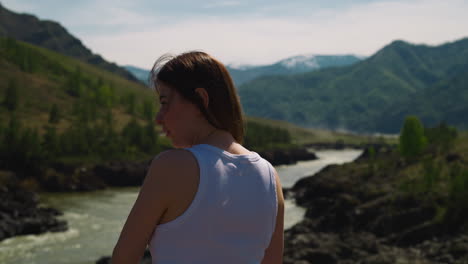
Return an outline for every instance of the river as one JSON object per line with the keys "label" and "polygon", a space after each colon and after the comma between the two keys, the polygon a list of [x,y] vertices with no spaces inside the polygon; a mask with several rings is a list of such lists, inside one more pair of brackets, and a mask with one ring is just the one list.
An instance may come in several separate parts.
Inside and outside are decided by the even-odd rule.
{"label": "river", "polygon": [[[24,263],[35,264],[88,264],[95,263],[100,257],[110,255],[117,240],[118,236],[131,207],[137,196],[138,188],[112,188],[100,191],[83,193],[41,194],[41,199],[45,205],[59,209],[64,212],[63,218],[68,222],[69,230],[64,232],[22,236],[7,239],[0,242],[0,264],[20,264]],[[323,150],[315,152],[319,159],[312,161],[305,161],[292,165],[277,166],[276,167],[284,188],[289,188],[300,178],[314,174],[329,164],[340,164],[351,161],[358,157],[362,151],[349,149],[347,150]],[[302,219],[305,210],[296,206],[293,200],[286,200],[285,219],[285,229],[290,227]]]}

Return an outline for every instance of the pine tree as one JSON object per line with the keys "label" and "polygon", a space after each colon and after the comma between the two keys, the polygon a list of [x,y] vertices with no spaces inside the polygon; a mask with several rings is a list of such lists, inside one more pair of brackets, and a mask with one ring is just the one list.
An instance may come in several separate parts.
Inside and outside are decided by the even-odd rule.
{"label": "pine tree", "polygon": [[19,99],[18,88],[17,84],[15,80],[11,80],[6,91],[4,102],[5,107],[10,111],[13,111],[17,109],[19,104]]}
{"label": "pine tree", "polygon": [[127,112],[130,114],[134,115],[136,111],[136,97],[135,93],[128,93],[123,99],[123,101],[126,107]]}
{"label": "pine tree", "polygon": [[10,115],[10,118],[8,126],[5,130],[4,134],[4,138],[5,150],[8,152],[13,151],[18,147],[20,139],[20,135],[22,128],[21,122],[20,121],[17,117],[14,113]]}
{"label": "pine tree", "polygon": [[43,142],[42,144],[45,151],[46,152],[49,159],[53,159],[60,153],[60,149],[59,138],[57,134],[56,129],[54,126],[46,126],[46,131],[43,137]]}
{"label": "pine tree", "polygon": [[144,129],[145,131],[145,135],[144,139],[145,139],[142,146],[142,150],[146,152],[147,153],[152,153],[157,151],[157,134],[154,128],[154,124],[152,121],[148,121]]}
{"label": "pine tree", "polygon": [[60,115],[58,106],[55,104],[54,103],[49,113],[49,121],[47,122],[55,124],[59,123],[60,119]]}
{"label": "pine tree", "polygon": [[154,104],[152,100],[146,99],[143,103],[143,115],[146,120],[150,122],[152,122],[155,117],[155,108]]}

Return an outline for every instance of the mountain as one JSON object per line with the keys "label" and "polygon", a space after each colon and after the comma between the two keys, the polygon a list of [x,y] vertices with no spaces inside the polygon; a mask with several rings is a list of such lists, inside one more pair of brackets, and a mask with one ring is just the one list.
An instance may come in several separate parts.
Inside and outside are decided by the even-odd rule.
{"label": "mountain", "polygon": [[[72,175],[69,169],[84,164],[98,164],[112,161],[127,162],[133,160],[146,160],[163,150],[172,147],[167,137],[160,136],[161,126],[155,127],[154,117],[157,106],[157,99],[155,94],[140,83],[132,82],[114,74],[70,57],[14,39],[0,37],[0,171],[13,171],[21,180],[25,179],[34,186],[40,186],[49,190],[88,190],[102,185],[88,174]],[[244,144],[249,148],[259,151],[297,148],[298,143],[308,143],[318,140],[322,142],[363,142],[366,138],[324,131],[313,131],[282,122],[246,117],[246,131]],[[68,171],[62,174],[47,168],[55,167]],[[271,155],[272,161],[281,162]]]}
{"label": "mountain", "polygon": [[438,46],[415,45],[402,41],[394,41],[367,59],[352,65],[287,76],[263,76],[241,85],[239,90],[245,113],[262,117],[289,121],[303,126],[350,130],[361,132],[373,132],[398,133],[405,115],[414,114],[420,115],[427,126],[443,121],[459,127],[468,127],[468,108],[468,89],[466,89],[466,77],[468,73],[468,38]]}
{"label": "mountain", "polygon": [[298,56],[290,57],[270,65],[256,66],[232,66],[228,65],[228,69],[232,76],[236,85],[240,85],[257,77],[265,75],[281,75],[294,74],[314,71],[320,69],[332,67],[345,66],[353,64],[361,60],[359,57],[352,55],[300,55]]}
{"label": "mountain", "polygon": [[143,69],[142,69],[135,66],[128,65],[122,66],[135,77],[139,80],[145,83],[148,83],[149,73],[151,71]]}
{"label": "mountain", "polygon": [[[344,66],[353,64],[361,60],[361,58],[353,55],[301,55],[284,59],[271,65],[256,66],[244,65],[235,65],[231,64],[226,66],[231,75],[235,84],[238,86],[257,77],[267,75],[285,75],[299,73],[308,72],[324,68]],[[133,66],[123,66],[131,73],[140,80],[146,83],[148,80],[149,71]]]}
{"label": "mountain", "polygon": [[81,41],[72,35],[63,27],[57,22],[46,20],[41,20],[32,15],[26,14],[17,14],[7,9],[0,4],[0,37],[9,37],[29,43],[55,51],[65,55],[73,57],[106,70],[117,74],[131,81],[138,81],[131,73],[115,64],[105,61],[100,55],[94,54],[87,47],[83,45]]}
{"label": "mountain", "polygon": [[[106,111],[112,108],[112,113],[120,126],[133,117],[143,120],[142,109],[135,109],[127,112],[129,96],[134,105],[141,107],[146,100],[155,105],[154,94],[138,82],[134,82],[98,67],[59,53],[27,43],[9,38],[0,38],[0,124],[5,125],[9,117],[9,111],[4,106],[8,96],[7,89],[14,87],[17,95],[17,109],[15,113],[16,117],[24,121],[31,126],[35,126],[41,130],[43,125],[47,124],[51,107],[56,104],[61,114],[60,129],[69,125],[75,120],[76,115],[84,114],[90,110],[98,115],[92,118],[98,118]],[[80,109],[84,107],[93,109]]]}

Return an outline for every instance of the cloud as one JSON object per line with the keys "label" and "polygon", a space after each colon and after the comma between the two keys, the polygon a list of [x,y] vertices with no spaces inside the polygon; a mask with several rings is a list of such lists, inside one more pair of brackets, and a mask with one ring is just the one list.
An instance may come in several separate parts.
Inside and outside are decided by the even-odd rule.
{"label": "cloud", "polygon": [[[258,0],[248,4],[243,0],[229,0],[199,5],[187,0],[161,1],[138,0],[140,1],[83,0],[65,7],[51,5],[54,0],[45,0],[48,5],[36,5],[36,8],[47,8],[54,11],[53,18],[61,22],[95,52],[103,55],[106,59],[122,64],[129,64],[149,68],[155,59],[166,52],[178,53],[184,51],[198,49],[207,51],[226,63],[257,64],[272,63],[284,58],[299,54],[338,54],[351,53],[369,56],[393,40],[400,39],[415,43],[424,43],[434,45],[468,36],[468,18],[465,14],[468,9],[468,0],[415,0],[411,1],[397,0],[380,0],[340,1],[268,1]],[[26,3],[31,0],[6,0],[2,2],[19,2]]]}
{"label": "cloud", "polygon": [[395,39],[401,39],[415,43],[438,44],[468,36],[468,17],[463,12],[468,9],[468,4],[460,0],[449,1],[421,0],[411,2],[396,1],[371,3],[357,6],[336,12],[332,10],[321,10],[308,17],[269,18],[261,17],[246,17],[240,20],[236,18],[222,17],[201,18],[181,20],[159,27],[137,31],[114,34],[110,32],[102,35],[86,37],[86,42],[98,52],[111,60],[115,60],[122,64],[133,64],[142,67],[149,68],[155,59],[166,52],[178,53],[184,51],[198,49],[205,50],[227,63],[267,64],[294,55],[303,53],[334,54],[352,53],[362,55],[370,55]]}
{"label": "cloud", "polygon": [[216,2],[206,3],[207,4],[203,5],[203,8],[211,9],[212,8],[227,7],[240,6],[243,4],[239,1],[214,1]]}

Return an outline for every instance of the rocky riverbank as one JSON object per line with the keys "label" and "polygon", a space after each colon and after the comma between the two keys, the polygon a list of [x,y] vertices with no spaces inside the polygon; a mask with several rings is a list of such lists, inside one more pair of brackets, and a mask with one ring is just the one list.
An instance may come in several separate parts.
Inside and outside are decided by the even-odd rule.
{"label": "rocky riverbank", "polygon": [[[412,194],[401,190],[409,171],[418,164],[402,160],[392,148],[381,147],[371,150],[367,149],[359,159],[350,164],[329,166],[314,176],[305,178],[297,182],[289,193],[295,197],[298,205],[307,208],[305,219],[285,232],[285,254],[284,263],[303,263],[339,264],[364,263],[370,264],[401,263],[468,263],[468,237],[465,223],[468,221],[468,215],[462,212],[457,214],[457,219],[448,219],[446,211],[442,210],[438,201],[439,197],[434,195],[434,199]],[[467,164],[467,161],[449,159],[449,154],[443,161]]]}
{"label": "rocky riverbank", "polygon": [[308,151],[307,148],[293,148],[295,149],[277,150],[264,151],[257,153],[261,156],[270,162],[274,166],[280,165],[284,165],[293,164],[299,161],[312,160],[318,159],[314,153]]}
{"label": "rocky riverbank", "polygon": [[367,149],[371,147],[376,148],[386,147],[390,146],[392,147],[396,147],[396,145],[391,145],[384,143],[364,143],[360,144],[346,143],[343,141],[339,141],[334,142],[313,143],[307,144],[306,143],[305,147],[310,148],[312,148],[316,150],[329,149],[341,150],[346,149]]}
{"label": "rocky riverbank", "polygon": [[[141,186],[151,160],[145,161],[115,161],[97,165],[79,165],[53,164],[40,175],[33,177],[18,176],[11,172],[1,172],[0,181],[0,240],[17,235],[37,234],[49,231],[63,231],[67,229],[66,223],[57,219],[60,212],[54,209],[40,207],[38,195],[32,191],[65,192],[90,191],[102,189],[108,186]],[[291,150],[281,150],[267,151],[259,153],[275,165],[280,164],[290,164],[301,160],[316,159],[315,154],[307,152],[307,150],[298,148]],[[18,178],[22,178],[21,182]]]}
{"label": "rocky riverbank", "polygon": [[45,232],[58,232],[67,230],[67,223],[57,218],[62,213],[52,208],[42,207],[39,203],[37,194],[26,190],[18,185],[17,181],[13,180],[14,175],[12,172],[0,171],[0,241],[7,238],[19,235],[34,234],[39,234]]}
{"label": "rocky riverbank", "polygon": [[40,189],[53,192],[92,191],[102,189],[109,186],[115,187],[134,186],[140,186],[142,183],[151,160],[143,161],[114,161],[96,165],[91,165],[79,164],[71,165],[57,164],[46,170],[44,174],[38,178],[38,182]]}
{"label": "rocky riverbank", "polygon": [[[84,191],[91,191],[105,188],[107,186],[119,187],[128,186],[141,186],[151,161],[152,160],[145,160],[143,161],[114,161],[96,165],[77,165],[54,164],[44,172],[44,174],[37,179],[40,189],[53,192]],[[316,155],[310,152],[305,148],[295,148],[295,149],[263,151],[258,153],[274,165],[288,164],[292,164],[298,161],[318,159]]]}
{"label": "rocky riverbank", "polygon": [[37,234],[48,232],[67,231],[67,223],[57,218],[62,213],[55,209],[43,207],[40,204],[38,194],[34,191],[63,192],[88,191],[102,189],[108,186],[139,186],[143,182],[149,162],[111,162],[106,164],[93,166],[56,164],[47,169],[40,175],[33,177],[18,176],[14,172],[8,171],[0,171],[0,241],[7,238],[20,235]]}

